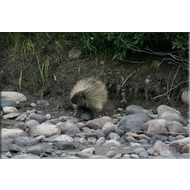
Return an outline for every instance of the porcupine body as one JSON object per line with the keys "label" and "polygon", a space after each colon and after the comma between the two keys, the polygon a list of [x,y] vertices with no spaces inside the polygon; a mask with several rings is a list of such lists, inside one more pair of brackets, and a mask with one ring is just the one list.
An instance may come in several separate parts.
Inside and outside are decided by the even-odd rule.
{"label": "porcupine body", "polygon": [[102,109],[105,104],[107,100],[107,90],[105,86],[101,81],[97,80],[94,78],[90,77],[90,78],[83,79],[77,82],[76,84],[71,91],[70,96],[71,102],[72,102],[74,107],[76,110],[76,116],[79,117],[81,116],[82,111],[86,110],[84,109],[89,109],[93,112],[94,116],[94,118],[99,116],[100,112],[101,114]]}

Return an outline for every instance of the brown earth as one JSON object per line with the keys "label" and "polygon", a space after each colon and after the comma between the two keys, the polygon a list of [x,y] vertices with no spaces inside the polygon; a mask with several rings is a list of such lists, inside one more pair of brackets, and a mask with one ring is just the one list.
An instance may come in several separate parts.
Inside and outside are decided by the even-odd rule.
{"label": "brown earth", "polygon": [[[102,62],[92,58],[83,58],[75,60],[69,60],[68,58],[64,57],[57,58],[52,56],[49,59],[49,63],[45,62],[49,56],[45,55],[40,60],[41,65],[40,68],[36,60],[31,57],[24,62],[21,56],[17,55],[8,60],[6,59],[2,61],[1,72],[1,91],[17,91],[24,94],[27,98],[27,101],[17,106],[20,112],[31,109],[30,103],[34,102],[35,103],[41,99],[47,100],[50,104],[47,108],[39,106],[35,109],[43,111],[44,114],[49,113],[55,117],[66,115],[70,115],[73,111],[72,106],[69,100],[69,93],[73,85],[82,78],[90,76],[100,79],[106,84],[109,94],[109,98],[108,103],[104,111],[107,116],[117,112],[118,107],[126,108],[129,105],[139,105],[146,109],[156,112],[156,109],[159,105],[164,104],[175,108],[181,112],[187,119],[188,106],[181,101],[181,92],[189,87],[187,82],[178,86],[177,85],[184,81],[188,81],[188,71],[180,68],[177,73],[177,67],[164,62],[157,68],[154,63],[163,60],[155,56],[140,56],[134,61],[130,61],[122,62],[118,60]],[[44,86],[42,82],[42,76],[39,69],[43,70]],[[165,95],[162,95],[169,91],[171,87],[177,87]],[[155,97],[161,95],[160,97],[153,99]],[[44,70],[47,69],[48,73]]]}

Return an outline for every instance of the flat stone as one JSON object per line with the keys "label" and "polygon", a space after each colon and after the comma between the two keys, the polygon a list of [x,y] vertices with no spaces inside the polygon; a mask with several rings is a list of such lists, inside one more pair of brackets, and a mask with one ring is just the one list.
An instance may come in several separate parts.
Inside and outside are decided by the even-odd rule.
{"label": "flat stone", "polygon": [[38,121],[40,123],[41,123],[47,120],[46,116],[45,115],[37,114],[34,113],[30,115],[30,119],[32,119]]}
{"label": "flat stone", "polygon": [[18,137],[15,139],[15,143],[20,146],[32,146],[38,144],[39,140],[35,138],[27,137]]}
{"label": "flat stone", "polygon": [[1,108],[9,106],[14,107],[16,106],[16,102],[13,100],[2,100],[1,98],[1,105],[0,103]]}
{"label": "flat stone", "polygon": [[12,138],[14,141],[17,137],[22,136],[28,136],[28,134],[22,130],[20,129],[8,129],[5,128],[1,129],[1,139]]}
{"label": "flat stone", "polygon": [[40,157],[36,155],[32,154],[18,154],[20,155],[16,155],[11,158],[12,159],[40,159]]}
{"label": "flat stone", "polygon": [[2,108],[4,109],[3,110],[4,114],[12,113],[17,112],[19,111],[14,107],[7,106]]}
{"label": "flat stone", "polygon": [[8,113],[10,114],[3,115],[3,119],[9,119],[14,118],[20,115],[20,113]]}

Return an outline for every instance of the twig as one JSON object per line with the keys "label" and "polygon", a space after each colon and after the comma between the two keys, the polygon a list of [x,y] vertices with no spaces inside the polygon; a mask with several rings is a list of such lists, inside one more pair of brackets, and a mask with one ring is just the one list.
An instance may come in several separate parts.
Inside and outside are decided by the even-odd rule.
{"label": "twig", "polygon": [[133,73],[133,71],[125,80],[121,86],[122,88],[128,79]]}

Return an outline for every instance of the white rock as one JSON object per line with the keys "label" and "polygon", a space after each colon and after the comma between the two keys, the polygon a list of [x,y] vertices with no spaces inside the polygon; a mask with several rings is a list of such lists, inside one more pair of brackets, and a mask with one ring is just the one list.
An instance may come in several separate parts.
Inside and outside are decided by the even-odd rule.
{"label": "white rock", "polygon": [[83,153],[87,153],[92,154],[95,152],[95,148],[93,147],[89,148],[87,148],[82,150],[81,152]]}
{"label": "white rock", "polygon": [[184,91],[181,96],[182,101],[186,104],[189,105],[190,95],[190,91]]}
{"label": "white rock", "polygon": [[6,91],[2,91],[1,93],[1,97],[8,97],[15,101],[17,105],[18,104],[21,102],[23,102],[27,100],[27,99],[23,94],[16,92]]}
{"label": "white rock", "polygon": [[9,106],[1,108],[3,109],[4,114],[18,112],[18,110],[14,107],[10,107]]}
{"label": "white rock", "polygon": [[4,114],[3,119],[7,119],[14,118],[20,115],[20,113],[10,113],[5,115]]}
{"label": "white rock", "polygon": [[166,105],[161,105],[157,108],[157,112],[159,116],[160,117],[164,112],[169,111],[174,111],[179,114],[181,113],[177,110],[173,108]]}
{"label": "white rock", "polygon": [[3,139],[7,138],[11,138],[15,140],[17,137],[24,136],[22,137],[27,136],[29,135],[22,130],[17,128],[13,129],[8,129],[4,128],[2,129],[1,130],[1,138]]}
{"label": "white rock", "polygon": [[121,143],[115,140],[110,140],[106,141],[103,145],[104,146],[121,146]]}
{"label": "white rock", "polygon": [[66,141],[73,142],[73,138],[67,135],[61,135],[54,139],[55,142]]}
{"label": "white rock", "polygon": [[52,118],[50,114],[46,114],[47,119],[50,120]]}

